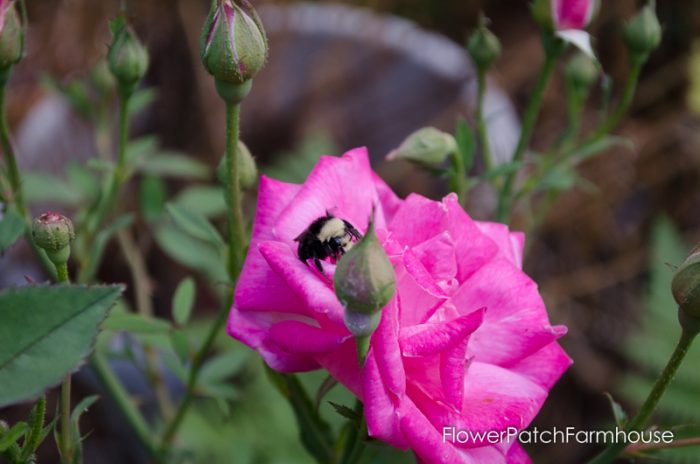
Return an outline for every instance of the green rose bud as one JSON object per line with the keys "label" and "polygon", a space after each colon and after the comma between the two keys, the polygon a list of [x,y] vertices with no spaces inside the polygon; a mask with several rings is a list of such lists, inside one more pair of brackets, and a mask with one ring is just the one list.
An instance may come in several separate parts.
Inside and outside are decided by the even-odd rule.
{"label": "green rose bud", "polygon": [[393,267],[386,253],[376,237],[373,218],[371,219],[366,233],[363,238],[352,247],[340,260],[337,265],[334,276],[334,286],[337,297],[349,313],[376,314],[391,300],[395,292],[396,278]]}
{"label": "green rose bud", "polygon": [[52,212],[47,212],[34,219],[32,226],[32,235],[37,245],[44,250],[51,261],[57,266],[66,263],[70,255],[70,244],[75,237],[75,234],[72,222],[66,217],[58,213]]}
{"label": "green rose bud", "polygon": [[441,131],[432,127],[426,127],[416,131],[408,136],[400,146],[387,155],[387,160],[401,159],[406,160],[431,169],[438,168],[443,164],[450,153],[454,152],[457,148],[456,141],[452,135]]}
{"label": "green rose bud", "polygon": [[[243,142],[239,141],[238,144],[238,163],[240,187],[244,190],[248,190],[252,188],[257,184],[258,174],[256,163],[254,158],[247,147]],[[217,177],[221,183],[225,185],[227,177],[225,170],[225,155],[217,168]]]}
{"label": "green rose bud", "polygon": [[655,1],[650,1],[641,9],[639,13],[626,24],[624,31],[624,39],[632,59],[636,61],[646,61],[650,53],[657,48],[661,41],[662,35],[662,30],[655,12]]}
{"label": "green rose bud", "polygon": [[565,76],[568,87],[576,94],[579,99],[584,99],[588,94],[591,88],[596,82],[600,75],[600,69],[596,62],[586,54],[582,53],[576,53],[567,64],[565,70]]}
{"label": "green rose bud", "polygon": [[118,81],[121,92],[129,94],[135,90],[138,84],[144,76],[148,68],[149,60],[148,52],[139,40],[132,29],[128,26],[125,17],[121,16],[110,22],[110,27],[112,34],[112,42],[109,48],[107,57],[110,71]]}
{"label": "green rose bud", "polygon": [[693,249],[690,254],[675,272],[672,282],[672,291],[674,298],[678,304],[681,311],[691,318],[700,319],[700,244]]}
{"label": "green rose bud", "polygon": [[261,22],[255,10],[247,0],[218,0],[213,2],[203,29],[200,43],[201,49],[201,58],[204,66],[211,75],[218,81],[239,85],[253,78],[263,67],[267,58],[268,49],[266,36]]}
{"label": "green rose bud", "polygon": [[374,211],[367,231],[361,240],[354,245],[340,260],[337,265],[334,276],[334,286],[336,295],[345,309],[344,320],[347,328],[356,338],[358,357],[361,365],[364,365],[364,360],[369,349],[370,336],[379,324],[382,309],[387,305],[394,295],[396,287],[396,276],[392,265],[386,253],[376,237],[374,226]]}
{"label": "green rose bud", "polygon": [[486,71],[501,54],[501,47],[499,39],[487,28],[487,20],[482,17],[478,28],[469,38],[467,44],[467,49],[474,63],[479,70]]}
{"label": "green rose bud", "polygon": [[21,59],[23,51],[23,26],[15,4],[14,0],[0,0],[0,70],[6,70]]}
{"label": "green rose bud", "polygon": [[554,31],[554,22],[552,18],[551,0],[534,0],[531,4],[530,8],[532,17],[541,29],[550,32]]}

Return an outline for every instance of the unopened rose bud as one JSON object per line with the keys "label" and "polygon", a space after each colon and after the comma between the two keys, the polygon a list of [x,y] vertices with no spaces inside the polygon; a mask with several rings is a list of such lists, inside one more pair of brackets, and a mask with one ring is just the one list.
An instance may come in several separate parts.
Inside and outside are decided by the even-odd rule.
{"label": "unopened rose bud", "polygon": [[474,63],[479,70],[486,71],[501,54],[501,46],[499,40],[487,27],[485,18],[482,17],[478,28],[469,38],[467,44],[467,49]]}
{"label": "unopened rose bud", "polygon": [[70,256],[70,244],[75,237],[75,234],[72,222],[67,217],[55,212],[47,212],[34,219],[32,226],[32,235],[37,245],[45,251],[49,259],[56,265],[65,264]]}
{"label": "unopened rose bud", "polygon": [[531,5],[531,13],[537,24],[546,31],[577,30],[585,29],[591,21],[597,11],[599,3],[597,0],[534,0]]}
{"label": "unopened rose bud", "polygon": [[239,85],[253,78],[263,67],[267,58],[268,49],[266,36],[261,22],[255,10],[247,0],[218,0],[213,3],[202,32],[201,41],[201,58],[204,66],[211,75],[218,81]]}
{"label": "unopened rose bud", "polygon": [[23,50],[23,26],[18,12],[14,0],[0,0],[0,70],[6,70],[21,59]]}
{"label": "unopened rose bud", "polygon": [[441,131],[432,127],[426,127],[416,131],[411,134],[403,141],[399,147],[392,151],[387,156],[387,160],[402,159],[433,169],[441,166],[449,155],[457,149],[456,141],[452,135]]}
{"label": "unopened rose bud", "polygon": [[109,48],[107,57],[110,71],[118,81],[119,87],[121,92],[129,94],[135,90],[138,84],[145,75],[148,68],[149,58],[147,50],[141,43],[123,16],[121,16],[110,22],[110,27],[112,34],[112,42]]}
{"label": "unopened rose bud", "polygon": [[693,249],[690,254],[675,272],[672,281],[672,293],[679,306],[680,311],[686,316],[690,318],[700,320],[700,244]]}
{"label": "unopened rose bud", "polygon": [[[253,188],[257,184],[258,174],[256,163],[254,158],[247,147],[243,142],[239,141],[238,146],[238,152],[237,156],[239,173],[239,180],[241,189],[246,190]],[[226,168],[225,157],[222,158],[217,169],[217,177],[222,184],[225,184],[227,178],[225,170]]]}
{"label": "unopened rose bud", "polygon": [[565,74],[566,79],[570,86],[577,91],[578,95],[587,95],[590,89],[597,81],[600,74],[600,70],[596,62],[586,54],[582,53],[576,53],[566,65]]}
{"label": "unopened rose bud", "polygon": [[382,309],[387,305],[394,295],[396,287],[396,277],[394,269],[386,253],[377,238],[374,227],[374,211],[366,233],[340,260],[337,265],[334,276],[334,286],[336,295],[345,309],[344,319],[346,326],[356,339],[359,360],[362,366],[369,349],[369,337],[379,324]]}
{"label": "unopened rose bud", "polygon": [[655,12],[655,1],[650,1],[640,10],[638,14],[627,23],[624,30],[624,39],[632,60],[644,62],[647,59],[650,53],[657,48],[660,43],[662,36],[662,30]]}

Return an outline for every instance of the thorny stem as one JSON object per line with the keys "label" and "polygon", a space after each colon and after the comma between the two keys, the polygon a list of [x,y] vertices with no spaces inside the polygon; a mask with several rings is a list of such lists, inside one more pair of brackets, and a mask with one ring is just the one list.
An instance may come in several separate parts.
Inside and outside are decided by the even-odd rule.
{"label": "thorny stem", "polygon": [[491,153],[486,122],[483,114],[485,95],[487,89],[486,70],[478,69],[478,87],[477,94],[476,119],[477,133],[482,156],[484,161],[486,170],[489,171],[493,168],[493,161]]}
{"label": "thorny stem", "polygon": [[[544,93],[556,64],[557,59],[563,50],[563,45],[556,43],[546,48],[545,60],[540,71],[523,119],[523,122],[519,139],[510,162],[517,162],[522,160],[529,145],[540,111],[543,100]],[[497,221],[502,222],[508,222],[511,213],[512,193],[517,172],[515,170],[508,173],[506,177],[502,188],[499,193],[498,204],[496,216]]]}
{"label": "thorny stem", "polygon": [[[639,430],[643,427],[653,412],[666,389],[669,385],[687,353],[697,333],[683,330],[678,343],[675,349],[663,371],[656,381],[651,391],[635,417],[625,426],[625,431]],[[626,443],[621,441],[610,445],[596,457],[588,463],[591,464],[607,464],[613,462],[620,453],[625,449]]]}
{"label": "thorny stem", "polygon": [[242,265],[243,251],[246,245],[246,238],[242,210],[242,198],[240,186],[239,165],[238,159],[239,153],[238,149],[239,131],[240,104],[226,102],[226,151],[225,160],[227,184],[226,188],[228,209],[229,260],[228,267],[231,281],[235,281]]}
{"label": "thorny stem", "polygon": [[48,258],[43,250],[36,245],[34,238],[31,232],[31,218],[24,202],[22,193],[21,178],[20,172],[18,167],[14,150],[10,139],[5,110],[6,87],[10,77],[11,71],[11,67],[0,71],[0,146],[2,147],[3,157],[7,170],[7,177],[10,189],[8,201],[10,201],[14,204],[17,211],[23,219],[25,224],[25,238],[41,262],[42,265],[52,280],[56,280],[57,277],[54,265]]}
{"label": "thorny stem", "polygon": [[[62,462],[69,464],[73,464],[74,454],[73,444],[71,438],[71,427],[70,423],[71,405],[71,375],[70,373],[65,376],[61,387],[61,391],[59,400],[60,404],[60,433],[59,437],[60,443],[61,458]],[[66,284],[70,282],[67,264],[68,263],[64,262],[56,265],[57,277],[58,282]]]}

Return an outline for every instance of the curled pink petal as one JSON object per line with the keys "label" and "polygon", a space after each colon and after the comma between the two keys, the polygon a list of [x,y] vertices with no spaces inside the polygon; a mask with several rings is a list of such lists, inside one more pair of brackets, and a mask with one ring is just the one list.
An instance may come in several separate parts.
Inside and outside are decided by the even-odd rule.
{"label": "curled pink petal", "polygon": [[596,5],[594,0],[551,0],[551,6],[552,14],[556,29],[560,30],[567,29],[584,29],[590,22]]}

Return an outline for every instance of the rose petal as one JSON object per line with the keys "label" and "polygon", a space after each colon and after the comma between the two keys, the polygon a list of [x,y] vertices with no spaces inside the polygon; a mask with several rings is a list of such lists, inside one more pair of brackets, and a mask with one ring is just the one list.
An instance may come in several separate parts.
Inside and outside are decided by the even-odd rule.
{"label": "rose petal", "polygon": [[343,342],[352,337],[348,334],[341,334],[297,321],[284,321],[274,324],[270,329],[270,339],[283,350],[290,353],[304,355],[318,355],[325,354],[339,347]]}
{"label": "rose petal", "polygon": [[366,148],[359,148],[346,153],[341,157],[322,156],[312,171],[298,193],[279,217],[274,230],[276,237],[291,246],[295,237],[301,233],[316,219],[325,215],[327,211],[350,222],[360,231],[364,231],[368,223],[373,207],[376,207],[375,218],[377,228],[387,228],[381,201],[377,192]]}
{"label": "rose petal", "polygon": [[399,425],[397,407],[399,401],[398,397],[387,389],[380,371],[373,351],[371,351],[366,359],[363,371],[363,389],[362,394],[366,421],[369,435],[386,442],[396,447],[404,449],[409,445]]}
{"label": "rose petal", "polygon": [[270,313],[241,311],[234,307],[229,315],[227,330],[230,335],[253,349],[257,350],[266,362],[272,369],[282,372],[302,372],[316,369],[320,366],[313,357],[287,353],[269,339],[270,328],[281,316],[280,314]]}
{"label": "rose petal", "polygon": [[523,359],[517,363],[509,367],[511,371],[516,372],[536,383],[549,390],[573,362],[572,360],[557,343],[550,343],[535,353]]}
{"label": "rose petal", "polygon": [[475,331],[482,323],[485,308],[481,308],[467,315],[453,320],[434,323],[428,323],[400,328],[399,341],[403,356],[413,357],[418,356],[429,356],[452,348]]}

